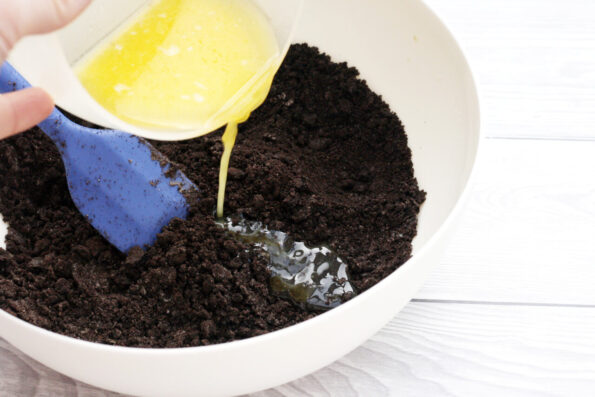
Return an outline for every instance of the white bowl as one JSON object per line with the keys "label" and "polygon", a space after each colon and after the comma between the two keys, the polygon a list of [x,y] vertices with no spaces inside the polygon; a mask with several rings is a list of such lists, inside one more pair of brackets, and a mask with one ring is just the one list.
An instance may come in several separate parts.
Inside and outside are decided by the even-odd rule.
{"label": "white bowl", "polygon": [[459,47],[442,22],[419,0],[311,0],[306,3],[303,19],[296,40],[315,44],[338,60],[345,60],[358,67],[373,89],[382,94],[405,123],[414,157],[415,172],[421,187],[429,193],[422,209],[413,257],[385,280],[341,307],[300,324],[269,334],[241,341],[212,346],[180,349],[146,349],[115,347],[76,340],[38,328],[0,311],[0,336],[36,360],[66,375],[99,387],[128,394],[154,396],[214,396],[247,393],[279,385],[320,369],[348,353],[373,335],[405,305],[422,284],[430,270],[438,263],[448,238],[461,212],[477,155],[479,143],[479,110],[477,94],[471,72]]}

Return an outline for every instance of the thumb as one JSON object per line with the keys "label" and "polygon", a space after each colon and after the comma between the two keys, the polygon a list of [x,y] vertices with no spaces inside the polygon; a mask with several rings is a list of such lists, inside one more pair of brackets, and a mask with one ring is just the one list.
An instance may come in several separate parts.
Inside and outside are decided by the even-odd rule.
{"label": "thumb", "polygon": [[17,41],[25,35],[46,33],[57,29],[65,25],[71,21],[84,10],[91,0],[0,0],[0,59],[5,58],[8,52]]}
{"label": "thumb", "polygon": [[7,137],[26,130],[39,123],[49,116],[53,109],[53,102],[49,95],[39,88],[31,88],[3,95],[0,95],[0,139]]}

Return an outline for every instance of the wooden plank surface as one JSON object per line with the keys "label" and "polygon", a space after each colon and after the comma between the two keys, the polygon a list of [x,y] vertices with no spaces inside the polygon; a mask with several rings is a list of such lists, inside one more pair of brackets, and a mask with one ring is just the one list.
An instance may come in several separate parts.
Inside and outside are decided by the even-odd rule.
{"label": "wooden plank surface", "polygon": [[446,22],[464,48],[481,86],[482,107],[486,136],[584,139],[595,139],[595,40],[595,5],[592,0],[447,0],[426,0],[427,4]]}
{"label": "wooden plank surface", "polygon": [[13,397],[109,397],[117,396],[117,394],[104,391],[88,386],[57,373],[29,358],[0,338],[0,396]]}
{"label": "wooden plank surface", "polygon": [[271,391],[255,394],[260,397],[287,396],[420,396],[592,396],[595,389],[595,340],[592,336],[595,330],[594,308],[531,307],[521,306],[410,303],[399,316],[366,344],[334,364],[318,373]]}
{"label": "wooden plank surface", "polygon": [[571,304],[595,305],[595,242],[595,177],[595,141],[517,140],[486,139],[482,159],[470,202],[463,216],[462,222],[441,263],[418,294],[416,298],[433,299]]}

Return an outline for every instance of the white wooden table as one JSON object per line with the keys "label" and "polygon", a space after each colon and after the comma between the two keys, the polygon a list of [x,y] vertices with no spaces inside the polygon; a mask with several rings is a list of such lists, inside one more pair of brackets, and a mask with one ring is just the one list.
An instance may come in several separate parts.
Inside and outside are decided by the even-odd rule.
{"label": "white wooden table", "polygon": [[[429,5],[446,21],[465,48],[482,88],[486,140],[484,155],[471,203],[445,257],[415,299],[383,330],[360,348],[327,368],[305,378],[254,396],[595,396],[595,1],[587,0],[428,0]],[[0,396],[113,396],[61,376],[23,356],[0,339]]]}

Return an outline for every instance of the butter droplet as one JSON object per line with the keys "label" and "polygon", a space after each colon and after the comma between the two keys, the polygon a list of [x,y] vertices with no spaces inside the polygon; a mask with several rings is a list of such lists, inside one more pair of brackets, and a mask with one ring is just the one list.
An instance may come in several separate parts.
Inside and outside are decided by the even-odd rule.
{"label": "butter droplet", "polygon": [[177,55],[180,51],[179,47],[173,45],[167,48],[163,47],[159,47],[159,50],[163,53],[168,56],[173,56]]}
{"label": "butter droplet", "polygon": [[193,84],[198,88],[204,90],[208,90],[208,88],[203,84],[198,81],[194,81]]}
{"label": "butter droplet", "polygon": [[129,91],[130,89],[131,88],[123,84],[118,84],[114,86],[114,90],[119,93],[121,93],[125,91]]}

